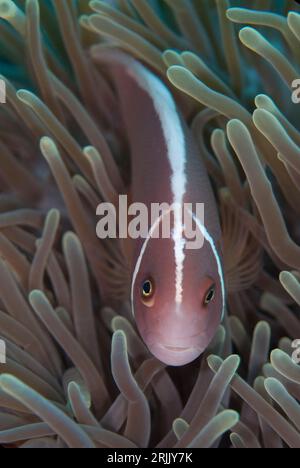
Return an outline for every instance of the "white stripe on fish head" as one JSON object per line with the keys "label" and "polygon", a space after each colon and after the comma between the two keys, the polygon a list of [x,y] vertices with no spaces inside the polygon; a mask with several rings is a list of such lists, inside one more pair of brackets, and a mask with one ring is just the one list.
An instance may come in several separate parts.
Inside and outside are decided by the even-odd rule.
{"label": "white stripe on fish head", "polygon": [[213,238],[212,237],[209,233],[205,226],[195,214],[191,211],[189,211],[190,215],[192,216],[198,227],[201,233],[204,238],[210,245],[216,261],[221,287],[222,301],[222,320],[223,320],[225,312],[226,302],[226,298],[225,283],[224,276],[221,259],[219,255],[218,251]]}
{"label": "white stripe on fish head", "polygon": [[170,92],[160,79],[147,70],[140,63],[135,63],[128,69],[128,73],[151,98],[155,109],[160,120],[167,148],[167,153],[171,169],[170,182],[173,196],[174,216],[174,227],[173,234],[176,271],[175,287],[176,291],[175,301],[178,306],[182,303],[183,297],[183,276],[185,256],[185,248],[186,242],[184,238],[183,211],[184,198],[186,191],[187,182],[186,169],[186,157],[185,138],[180,118],[173,98]]}
{"label": "white stripe on fish head", "polygon": [[142,246],[141,251],[136,263],[134,273],[133,271],[131,290],[131,302],[133,315],[135,315],[134,312],[134,290],[136,281],[142,262],[144,256],[150,240],[151,240],[154,234],[160,223],[166,215],[170,214],[170,210],[162,213],[153,224],[149,232],[147,237],[144,242]]}

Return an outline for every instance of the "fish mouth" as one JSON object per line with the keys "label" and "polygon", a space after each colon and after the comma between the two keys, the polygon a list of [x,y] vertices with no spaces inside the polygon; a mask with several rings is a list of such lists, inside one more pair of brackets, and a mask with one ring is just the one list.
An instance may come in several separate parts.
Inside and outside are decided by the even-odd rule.
{"label": "fish mouth", "polygon": [[200,356],[201,352],[197,347],[189,346],[177,346],[167,345],[160,343],[156,343],[149,347],[150,352],[160,361],[169,366],[177,367],[186,365],[194,361]]}
{"label": "fish mouth", "polygon": [[179,352],[181,353],[190,351],[194,351],[195,349],[196,348],[186,347],[178,347],[166,345],[161,345],[161,347],[168,350],[169,351],[178,353]]}

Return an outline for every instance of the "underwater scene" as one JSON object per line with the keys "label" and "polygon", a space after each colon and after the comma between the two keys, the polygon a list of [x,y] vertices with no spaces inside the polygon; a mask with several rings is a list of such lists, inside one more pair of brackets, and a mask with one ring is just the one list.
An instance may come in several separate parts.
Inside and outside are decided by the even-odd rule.
{"label": "underwater scene", "polygon": [[199,448],[247,449],[268,448],[300,448],[300,1],[289,0],[0,0],[0,449],[58,449],[99,448],[111,450],[102,463],[150,464],[192,464]]}

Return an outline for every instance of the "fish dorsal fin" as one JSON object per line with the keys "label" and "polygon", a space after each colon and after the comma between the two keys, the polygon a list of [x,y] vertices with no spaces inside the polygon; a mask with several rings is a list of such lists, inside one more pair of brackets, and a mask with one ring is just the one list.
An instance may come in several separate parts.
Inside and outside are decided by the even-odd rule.
{"label": "fish dorsal fin", "polygon": [[242,221],[237,208],[227,189],[223,189],[220,196],[221,204],[222,234],[222,248],[226,285],[228,293],[234,293],[243,291],[251,287],[257,280],[261,272],[262,266],[262,247],[254,237],[243,221]]}

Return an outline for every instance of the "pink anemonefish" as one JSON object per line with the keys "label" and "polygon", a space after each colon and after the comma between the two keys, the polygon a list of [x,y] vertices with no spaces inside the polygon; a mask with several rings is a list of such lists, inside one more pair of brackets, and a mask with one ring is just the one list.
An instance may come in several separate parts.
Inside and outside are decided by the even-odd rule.
{"label": "pink anemonefish", "polygon": [[132,311],[140,334],[151,353],[167,365],[180,366],[190,363],[204,352],[212,340],[224,315],[225,309],[225,286],[220,245],[221,232],[218,210],[208,175],[191,132],[181,114],[169,89],[158,77],[137,61],[123,53],[110,52],[104,61],[111,65],[130,148],[132,169],[131,201],[145,204],[149,209],[152,203],[167,203],[182,206],[186,203],[203,203],[205,208],[205,224],[190,211],[191,217],[204,238],[203,248],[195,250],[187,250],[181,215],[175,212],[172,218],[174,236],[166,239],[154,235],[161,226],[163,215],[152,226],[146,239],[131,240],[131,297]]}

